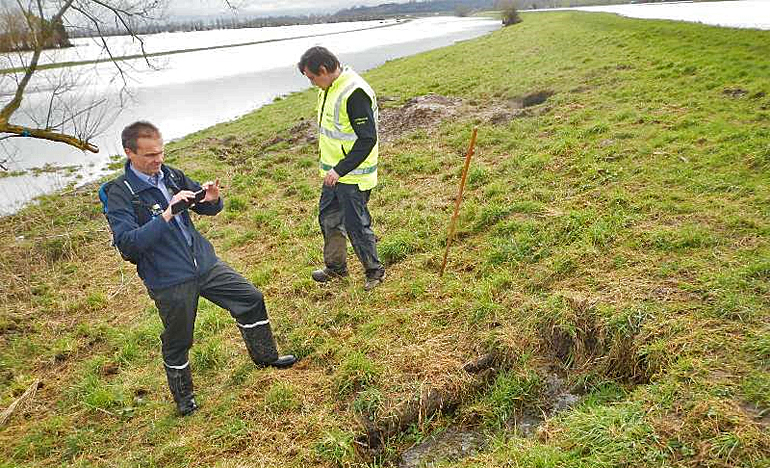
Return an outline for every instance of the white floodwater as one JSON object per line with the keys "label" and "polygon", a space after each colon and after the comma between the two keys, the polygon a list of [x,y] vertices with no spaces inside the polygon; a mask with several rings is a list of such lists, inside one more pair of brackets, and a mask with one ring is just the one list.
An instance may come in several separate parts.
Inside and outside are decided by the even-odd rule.
{"label": "white floodwater", "polygon": [[[356,31],[397,24],[397,20],[386,21],[368,21],[272,27],[228,29],[201,31],[160,33],[142,36],[141,44],[137,39],[130,36],[113,36],[104,38],[114,56],[124,56],[142,53],[142,43],[147,54],[221,46],[262,41],[283,40],[294,37],[313,36],[318,37],[319,34],[331,34]],[[42,64],[57,62],[83,61],[109,58],[103,46],[101,38],[77,38],[71,40],[74,47],[64,49],[43,51],[40,62]],[[32,53],[26,53],[27,58]]]}
{"label": "white floodwater", "polygon": [[693,22],[726,27],[761,29],[766,30],[770,29],[770,0],[741,0],[739,1],[709,2],[696,2],[656,3],[578,7],[569,9],[585,11],[614,13],[629,17],[647,19],[663,19]]}
{"label": "white floodwater", "polygon": [[[120,63],[130,66],[129,80],[132,96],[118,115],[117,104],[123,83],[111,62],[65,68],[78,85],[74,90],[86,103],[96,99],[107,99],[114,104],[106,105],[108,126],[92,141],[101,149],[98,154],[84,153],[65,145],[27,139],[12,139],[3,143],[16,153],[9,165],[12,172],[47,165],[81,167],[68,174],[64,171],[0,178],[0,214],[12,213],[36,196],[63,188],[73,182],[80,184],[96,179],[105,174],[111,155],[123,154],[119,139],[120,130],[131,121],[146,119],[158,125],[167,141],[243,115],[270,102],[279,96],[310,87],[310,83],[296,70],[296,63],[307,48],[316,45],[328,47],[344,62],[360,72],[377,66],[388,60],[411,55],[482,35],[500,28],[499,20],[483,18],[432,17],[406,21],[379,21],[179,33],[167,33],[144,36],[145,50],[149,53],[282,39],[278,41],[244,46],[189,52],[151,58],[151,68],[141,58]],[[44,112],[63,69],[51,69],[37,73],[24,100],[21,111],[38,116]],[[47,52],[43,63],[91,60],[104,57],[104,53],[91,39],[77,39],[75,48]],[[137,54],[139,45],[127,37],[108,38],[115,55]],[[14,83],[6,77],[0,84],[0,102],[6,101]],[[0,67],[13,65],[11,56]]]}

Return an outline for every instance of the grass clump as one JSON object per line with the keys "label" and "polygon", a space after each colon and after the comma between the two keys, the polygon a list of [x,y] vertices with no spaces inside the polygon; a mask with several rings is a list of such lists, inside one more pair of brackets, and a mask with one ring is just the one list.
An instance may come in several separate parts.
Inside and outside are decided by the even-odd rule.
{"label": "grass clump", "polygon": [[334,382],[335,393],[343,397],[356,391],[362,390],[375,383],[380,373],[380,370],[365,354],[355,351],[346,356],[340,365],[335,375]]}
{"label": "grass clump", "polygon": [[586,404],[561,418],[555,424],[551,437],[557,433],[564,434],[560,438],[562,448],[569,452],[572,459],[579,459],[591,466],[604,467],[617,466],[618,462],[630,465],[640,463],[651,464],[662,463],[667,457],[664,449],[660,445],[652,425],[645,420],[645,415],[641,408],[632,404],[600,405]]}
{"label": "grass clump", "polygon": [[395,232],[386,239],[383,239],[377,246],[379,255],[382,261],[386,264],[393,264],[405,259],[411,254],[417,251],[420,245],[420,240],[414,232],[405,230]]}
{"label": "grass clump", "polygon": [[319,458],[324,462],[330,463],[334,466],[346,466],[355,460],[354,439],[354,434],[336,429],[325,432],[322,438],[315,443],[314,448]]}
{"label": "grass clump", "polygon": [[516,412],[521,411],[525,404],[535,402],[538,398],[542,383],[540,377],[534,373],[522,376],[511,372],[503,372],[497,376],[484,399],[483,404],[487,409],[488,413],[485,417],[485,422],[488,426],[499,429],[510,423]]}
{"label": "grass clump", "polygon": [[297,395],[298,389],[293,386],[294,385],[278,382],[273,385],[268,390],[265,396],[265,405],[269,412],[279,414],[294,411],[300,408],[300,403]]}

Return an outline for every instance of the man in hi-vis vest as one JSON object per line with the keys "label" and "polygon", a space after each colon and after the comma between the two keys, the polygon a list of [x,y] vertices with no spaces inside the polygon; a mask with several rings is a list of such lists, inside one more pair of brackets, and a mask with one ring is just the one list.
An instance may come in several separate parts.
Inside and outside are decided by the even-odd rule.
{"label": "man in hi-vis vest", "polygon": [[367,206],[371,190],[377,183],[378,146],[377,135],[378,108],[375,93],[365,80],[348,67],[342,68],[337,57],[324,47],[312,47],[303,54],[298,65],[300,72],[319,88],[317,114],[320,156],[319,169],[323,182],[319,206],[319,222],[324,238],[324,268],[313,271],[311,276],[315,281],[324,282],[347,276],[346,251],[346,232],[367,276],[364,289],[371,290],[384,279],[385,270],[379,260],[376,249],[376,237],[371,228],[371,219]]}

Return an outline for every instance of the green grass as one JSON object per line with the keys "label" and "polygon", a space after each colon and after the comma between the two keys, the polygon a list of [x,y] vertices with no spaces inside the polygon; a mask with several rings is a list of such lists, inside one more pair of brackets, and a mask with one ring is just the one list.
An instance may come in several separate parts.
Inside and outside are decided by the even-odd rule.
{"label": "green grass", "polygon": [[[0,224],[0,408],[6,408],[38,378],[44,384],[0,431],[0,466],[328,467],[397,465],[401,451],[454,424],[482,432],[489,441],[481,451],[463,459],[440,462],[444,467],[690,467],[759,467],[769,465],[770,299],[770,131],[770,33],[574,12],[524,14],[524,22],[472,41],[389,62],[365,75],[391,111],[413,97],[433,93],[464,99],[458,114],[434,127],[419,128],[382,143],[380,183],[370,201],[380,255],[389,267],[386,282],[370,293],[362,291],[363,271],[349,250],[351,277],[333,285],[315,285],[308,274],[322,262],[322,239],[317,226],[317,150],[312,143],[291,143],[297,121],[313,116],[314,91],[295,93],[240,119],[196,133],[167,146],[167,161],[201,180],[224,177],[226,208],[218,217],[198,219],[198,227],[214,243],[220,256],[253,281],[264,293],[280,349],[304,358],[293,370],[257,369],[251,364],[230,315],[202,299],[191,357],[200,411],[190,418],[176,419],[160,361],[160,320],[136,273],[112,248],[94,188],[48,196]],[[382,422],[432,389],[453,395],[456,405],[437,415],[424,415],[373,454],[361,448],[362,417]],[[579,406],[548,416],[533,438],[523,438],[510,428],[517,415],[549,408],[548,373],[558,371],[571,391],[585,395]],[[475,125],[480,132],[445,276],[438,277],[464,153]],[[491,350],[503,357],[501,371],[482,386],[461,370],[463,364]],[[550,91],[549,99],[509,119],[489,119],[525,96]]]}

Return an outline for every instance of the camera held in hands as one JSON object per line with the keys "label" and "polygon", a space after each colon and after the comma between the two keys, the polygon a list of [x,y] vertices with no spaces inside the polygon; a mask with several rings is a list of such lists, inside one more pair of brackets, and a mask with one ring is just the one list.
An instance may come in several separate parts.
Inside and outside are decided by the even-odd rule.
{"label": "camera held in hands", "polygon": [[205,197],[206,193],[205,189],[201,189],[201,190],[194,192],[194,197],[186,200],[181,200],[171,205],[171,212],[175,215],[189,208],[202,201]]}

